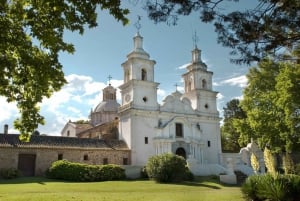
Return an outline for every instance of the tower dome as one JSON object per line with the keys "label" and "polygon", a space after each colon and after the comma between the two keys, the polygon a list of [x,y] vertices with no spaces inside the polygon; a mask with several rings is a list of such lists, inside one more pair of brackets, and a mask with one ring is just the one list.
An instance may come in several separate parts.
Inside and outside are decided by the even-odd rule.
{"label": "tower dome", "polygon": [[90,116],[91,120],[91,124],[94,126],[108,122],[113,120],[117,118],[118,116],[117,112],[120,105],[116,100],[116,89],[109,84],[109,86],[105,87],[103,90],[103,100],[97,105],[93,111],[92,110]]}

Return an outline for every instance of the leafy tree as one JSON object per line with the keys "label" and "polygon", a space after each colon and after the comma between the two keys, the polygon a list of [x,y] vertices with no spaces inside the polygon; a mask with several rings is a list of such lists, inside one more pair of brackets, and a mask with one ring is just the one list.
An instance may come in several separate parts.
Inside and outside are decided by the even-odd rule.
{"label": "leafy tree", "polygon": [[66,82],[61,64],[58,59],[59,52],[64,51],[72,54],[75,50],[73,45],[64,41],[63,36],[65,30],[75,31],[83,34],[86,27],[91,28],[97,26],[97,7],[103,10],[107,10],[114,16],[116,20],[121,21],[124,25],[128,23],[127,15],[129,11],[120,7],[120,0],[107,1],[105,0],[80,1],[74,0],[56,1],[48,0],[42,1],[20,0],[12,0],[12,1],[0,0],[0,51],[0,95],[5,96],[8,102],[16,102],[21,116],[15,120],[14,125],[16,129],[20,130],[22,140],[28,140],[30,135],[39,125],[44,123],[44,119],[39,113],[40,109],[38,105],[44,97],[50,97],[52,93],[59,90]]}
{"label": "leafy tree", "polygon": [[241,11],[234,10],[234,11],[226,9],[230,3],[233,7],[238,5],[239,0],[152,0],[147,0],[145,8],[148,12],[149,18],[156,22],[166,22],[170,24],[176,24],[179,15],[189,15],[194,12],[198,12],[201,21],[207,23],[214,23],[215,30],[218,35],[217,41],[226,47],[232,48],[231,55],[236,57],[230,60],[239,64],[244,63],[249,64],[253,61],[259,61],[267,55],[271,53],[275,56],[280,59],[281,57],[279,53],[282,48],[288,48],[293,47],[300,41],[300,17],[299,13],[300,7],[300,0],[258,0],[253,3],[253,8],[248,8]]}
{"label": "leafy tree", "polygon": [[240,133],[236,128],[234,124],[234,121],[247,118],[245,113],[239,105],[240,101],[237,99],[231,99],[233,100],[229,101],[223,109],[224,111],[224,123],[221,128],[222,145],[222,149],[225,151],[238,152],[242,146],[246,144],[244,143],[239,144],[239,141]]}
{"label": "leafy tree", "polygon": [[[299,64],[288,62],[276,62],[269,60],[265,60],[260,62],[257,68],[251,68],[247,76],[248,80],[248,85],[243,92],[244,98],[241,102],[241,106],[247,115],[247,120],[243,124],[248,126],[253,132],[249,133],[245,132],[241,132],[241,138],[245,139],[250,137],[255,138],[261,148],[268,147],[275,153],[284,152],[291,152],[296,150],[300,143],[299,142],[300,135],[298,126],[300,125],[300,120],[297,112],[300,108],[299,95],[298,93],[300,89],[299,80],[300,76],[299,69]],[[242,124],[240,124],[238,129],[242,130]]]}
{"label": "leafy tree", "polygon": [[291,65],[287,64],[282,66],[280,73],[276,78],[276,82],[277,82],[275,87],[280,95],[276,101],[276,105],[283,110],[284,116],[283,122],[284,120],[287,130],[284,134],[285,138],[289,139],[287,142],[286,147],[287,151],[296,150],[296,149],[300,150],[299,146],[300,144],[300,92],[299,94],[300,88],[300,64],[295,64]]}

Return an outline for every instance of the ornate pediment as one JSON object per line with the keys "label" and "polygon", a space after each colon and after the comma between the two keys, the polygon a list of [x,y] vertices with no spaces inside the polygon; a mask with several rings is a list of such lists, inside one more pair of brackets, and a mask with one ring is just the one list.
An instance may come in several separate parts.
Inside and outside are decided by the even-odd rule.
{"label": "ornate pediment", "polygon": [[192,107],[191,105],[191,101],[187,98],[181,98],[182,96],[183,95],[179,92],[177,91],[167,96],[163,101],[163,103],[160,108],[160,111],[166,112],[179,113],[191,114],[195,114],[195,112]]}

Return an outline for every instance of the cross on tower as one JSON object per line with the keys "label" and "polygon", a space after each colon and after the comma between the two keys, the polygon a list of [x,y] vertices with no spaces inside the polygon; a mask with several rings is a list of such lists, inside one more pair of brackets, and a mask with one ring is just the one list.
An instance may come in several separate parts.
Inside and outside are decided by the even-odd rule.
{"label": "cross on tower", "polygon": [[199,39],[197,35],[196,30],[193,35],[193,44],[196,49],[197,47],[198,39]]}
{"label": "cross on tower", "polygon": [[111,85],[111,81],[110,83],[112,76],[110,75],[109,74],[108,79],[109,85]]}
{"label": "cross on tower", "polygon": [[137,17],[138,18],[137,22],[133,25],[136,27],[137,31],[138,33],[141,28],[141,23],[140,25],[141,17],[139,14]]}

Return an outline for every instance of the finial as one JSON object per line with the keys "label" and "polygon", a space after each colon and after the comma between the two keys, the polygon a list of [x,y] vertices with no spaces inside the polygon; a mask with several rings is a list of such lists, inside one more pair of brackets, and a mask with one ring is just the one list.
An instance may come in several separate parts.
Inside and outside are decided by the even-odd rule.
{"label": "finial", "polygon": [[112,76],[110,75],[109,74],[108,79],[109,85],[111,85],[111,80]]}
{"label": "finial", "polygon": [[139,31],[141,28],[141,23],[140,25],[141,17],[143,16],[138,15],[137,17],[138,19],[136,23],[134,24],[136,28],[138,33],[139,33]]}
{"label": "finial", "polygon": [[197,34],[196,30],[193,35],[193,43],[195,50],[197,47],[198,39],[199,39],[197,35]]}
{"label": "finial", "polygon": [[179,86],[176,82],[174,86],[176,87],[176,93],[178,90],[178,86]]}

